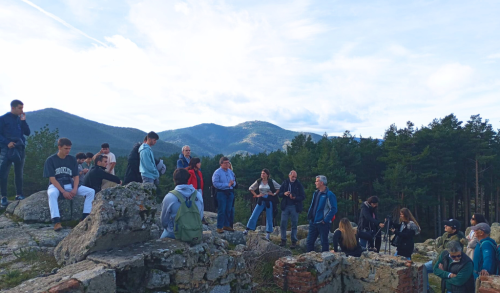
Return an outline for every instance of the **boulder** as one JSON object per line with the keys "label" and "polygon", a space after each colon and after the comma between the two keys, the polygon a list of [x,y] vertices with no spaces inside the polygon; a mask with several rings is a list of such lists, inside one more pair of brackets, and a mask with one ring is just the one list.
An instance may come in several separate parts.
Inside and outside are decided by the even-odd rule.
{"label": "boulder", "polygon": [[[20,201],[15,201],[8,206],[6,211],[7,215],[13,216],[27,223],[51,223],[50,211],[48,203],[48,198],[47,191],[43,190],[33,194],[25,199]],[[80,220],[82,215],[84,202],[84,197],[80,196],[76,196],[73,200],[69,200],[62,198],[58,199],[59,209],[61,221],[76,221]]]}
{"label": "boulder", "polygon": [[292,255],[291,251],[285,248],[279,246],[265,239],[263,234],[251,232],[247,236],[247,248],[246,250],[250,252],[261,261],[266,261],[273,262],[282,257]]}
{"label": "boulder", "polygon": [[144,242],[159,237],[159,228],[154,222],[154,218],[157,208],[154,192],[155,188],[153,184],[141,184],[133,182],[124,187],[120,186],[101,191],[96,195],[90,215],[76,226],[66,238],[58,244],[54,251],[54,255],[59,264],[70,264],[83,260],[92,252],[122,247],[138,242]]}

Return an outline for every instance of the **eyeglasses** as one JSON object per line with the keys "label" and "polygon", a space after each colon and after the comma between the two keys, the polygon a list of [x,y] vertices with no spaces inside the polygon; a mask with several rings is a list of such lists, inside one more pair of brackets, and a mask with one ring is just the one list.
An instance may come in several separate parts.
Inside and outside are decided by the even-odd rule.
{"label": "eyeglasses", "polygon": [[451,255],[450,253],[450,257],[453,259],[457,259],[462,257],[462,254],[456,255]]}

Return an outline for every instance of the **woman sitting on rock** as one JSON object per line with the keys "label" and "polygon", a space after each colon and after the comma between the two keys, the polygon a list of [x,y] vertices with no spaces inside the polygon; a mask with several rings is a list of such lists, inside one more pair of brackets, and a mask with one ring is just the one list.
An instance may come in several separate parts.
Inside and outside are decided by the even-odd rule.
{"label": "woman sitting on rock", "polygon": [[[469,234],[466,237],[469,242],[468,243],[466,251],[466,254],[473,260],[474,251],[476,246],[478,242],[478,240],[475,236],[475,231],[471,230]],[[471,226],[474,226],[480,223],[487,223],[488,225],[488,222],[484,216],[484,215],[478,213],[474,213],[470,221]]]}
{"label": "woman sitting on rock", "polygon": [[357,234],[357,229],[353,228],[350,221],[346,218],[342,218],[339,224],[339,228],[334,232],[333,239],[333,246],[334,252],[339,252],[339,245],[342,252],[348,256],[352,256],[357,257],[361,256],[363,250],[362,249],[358,241],[359,237]]}
{"label": "woman sitting on rock", "polygon": [[395,235],[391,244],[397,247],[395,256],[403,256],[410,260],[414,249],[414,236],[419,234],[421,230],[417,222],[408,208],[402,208],[400,211],[400,223],[395,223],[391,224],[396,228],[390,229]]}
{"label": "woman sitting on rock", "polygon": [[257,221],[261,213],[265,209],[266,211],[266,233],[267,231],[266,239],[269,240],[271,235],[269,234],[273,232],[273,210],[275,206],[278,201],[277,194],[279,192],[280,186],[277,182],[269,178],[270,176],[270,171],[267,169],[263,169],[261,173],[261,178],[254,182],[249,188],[250,191],[257,200],[257,204],[247,224],[246,232],[244,231],[245,235],[250,230],[255,230],[256,228]]}

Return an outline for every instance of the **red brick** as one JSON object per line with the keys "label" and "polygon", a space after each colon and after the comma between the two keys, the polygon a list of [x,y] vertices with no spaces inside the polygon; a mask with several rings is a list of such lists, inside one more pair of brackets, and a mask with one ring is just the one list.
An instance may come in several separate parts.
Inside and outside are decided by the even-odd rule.
{"label": "red brick", "polygon": [[500,291],[496,289],[490,288],[484,288],[480,287],[479,289],[479,293],[499,293]]}
{"label": "red brick", "polygon": [[74,279],[70,279],[51,288],[48,292],[51,293],[77,293],[84,292],[84,286],[78,280]]}

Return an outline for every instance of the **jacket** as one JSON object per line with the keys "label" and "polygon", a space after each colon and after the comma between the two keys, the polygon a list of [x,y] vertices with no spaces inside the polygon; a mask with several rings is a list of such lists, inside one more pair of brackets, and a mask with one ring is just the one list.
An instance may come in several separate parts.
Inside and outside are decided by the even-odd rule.
{"label": "jacket", "polygon": [[[164,198],[162,202],[161,221],[163,227],[167,232],[174,233],[174,229],[175,219],[178,210],[181,204],[178,199],[175,195],[169,192]],[[191,185],[177,185],[174,189],[181,193],[185,197],[189,198],[193,193],[196,189]],[[203,218],[203,214],[204,210],[203,205],[203,199],[202,195],[198,192],[195,204],[196,204],[200,213],[200,219]]]}
{"label": "jacket", "polygon": [[[395,230],[394,234],[399,238],[397,246],[397,254],[401,256],[407,257],[411,257],[413,253],[414,249],[414,236],[420,233],[418,226],[412,221],[407,224],[403,223],[397,224],[399,223],[393,223]],[[401,226],[403,226],[403,230],[401,232]]]}
{"label": "jacket", "polygon": [[177,161],[177,169],[182,168],[186,168],[190,165],[189,164],[187,160],[183,154],[181,154],[180,153],[179,158]]}
{"label": "jacket", "polygon": [[376,231],[379,227],[380,222],[377,218],[377,214],[376,209],[374,209],[366,200],[362,205],[361,207],[360,214],[358,222],[358,229],[365,232],[371,232]]}
{"label": "jacket", "polygon": [[463,247],[467,242],[465,236],[462,231],[458,231],[454,234],[450,234],[446,232],[440,237],[436,243],[436,252],[439,253],[444,250],[446,249],[446,245],[451,241],[456,241],[460,242]]}
{"label": "jacket", "polygon": [[488,237],[487,238],[480,240],[474,251],[473,264],[474,262],[474,279],[478,278],[478,274],[484,269],[491,275],[497,274],[497,243],[492,238]]}
{"label": "jacket", "polygon": [[195,189],[199,189],[203,190],[204,185],[203,178],[202,174],[200,170],[197,171],[198,175],[200,178],[200,185],[202,186],[197,186],[197,180],[194,169],[187,170],[190,174],[191,175],[189,179],[187,184],[191,184]]}
{"label": "jacket", "polygon": [[340,229],[336,229],[333,235],[333,247],[335,252],[339,252],[338,247],[340,246],[342,252],[346,254],[346,256],[349,256],[360,257],[363,251],[359,243],[359,238],[360,238],[358,234],[357,233],[355,237],[356,239],[356,246],[350,249],[346,248],[344,244],[343,243],[342,233]]}
{"label": "jacket", "polygon": [[[295,205],[296,211],[299,214],[303,209],[303,201],[305,198],[305,192],[303,186],[297,178],[292,184],[288,178],[282,184],[279,191],[278,196],[281,200],[281,211],[285,210],[287,206],[292,204]],[[283,194],[288,190],[291,185],[291,193],[296,199],[291,199]]]}
{"label": "jacket", "polygon": [[[312,201],[308,213],[308,220],[313,224],[323,221],[326,223],[331,223],[333,217],[337,212],[337,202],[335,194],[327,188],[321,193],[318,189],[314,192]],[[319,197],[317,206],[315,212],[313,209],[314,203],[317,197]]]}
{"label": "jacket", "polygon": [[142,183],[142,179],[140,171],[140,158],[139,149],[142,144],[143,143],[137,142],[133,147],[133,148],[129,154],[127,160],[127,166],[124,180],[123,185],[127,184],[131,182],[137,182]]}
{"label": "jacket", "polygon": [[158,179],[159,177],[159,173],[156,167],[156,165],[153,153],[151,148],[148,144],[144,143],[139,147],[140,161],[140,166],[139,170],[140,170],[142,176],[145,177],[153,179]]}
{"label": "jacket", "polygon": [[120,179],[116,176],[105,171],[107,169],[104,167],[98,166],[96,165],[91,168],[85,176],[82,184],[87,187],[94,189],[96,194],[100,191],[101,191],[102,181],[104,179],[120,184]]}
{"label": "jacket", "polygon": [[27,120],[21,120],[19,116],[15,115],[10,112],[5,113],[7,114],[0,116],[0,149],[5,147],[16,138],[21,139],[24,146],[26,141],[24,135],[29,136],[30,134],[30,129],[26,121]]}
{"label": "jacket", "polygon": [[[475,284],[472,272],[473,270],[473,264],[471,259],[464,253],[462,253],[462,257],[459,262],[453,262],[449,256],[449,252],[447,250],[443,250],[440,255],[433,268],[434,274],[442,279],[441,284],[442,292],[463,293],[467,293],[474,292]],[[456,274],[456,277],[452,278],[448,277],[450,273]],[[444,270],[439,269],[439,264],[443,264]]]}

